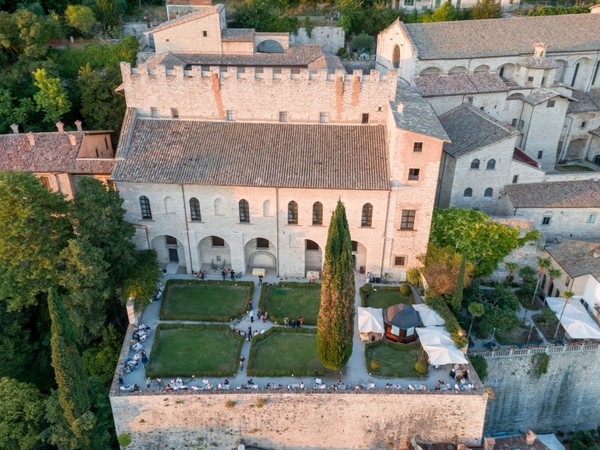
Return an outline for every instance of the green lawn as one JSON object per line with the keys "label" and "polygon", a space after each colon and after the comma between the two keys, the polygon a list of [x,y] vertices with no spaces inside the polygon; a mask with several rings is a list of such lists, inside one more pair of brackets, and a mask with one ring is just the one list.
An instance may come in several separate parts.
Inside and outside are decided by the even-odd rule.
{"label": "green lawn", "polygon": [[305,288],[297,287],[281,287],[276,285],[274,286],[269,286],[262,306],[269,314],[272,320],[283,324],[284,317],[288,317],[291,321],[302,315],[305,325],[316,325],[320,302],[320,289],[314,285]]}
{"label": "green lawn", "polygon": [[249,286],[222,285],[174,284],[167,287],[160,313],[160,318],[164,320],[218,321],[222,322],[229,321],[243,314],[247,310],[249,290]]}
{"label": "green lawn", "polygon": [[316,341],[316,333],[305,329],[301,332],[297,331],[285,332],[275,328],[263,337],[255,338],[251,349],[247,372],[253,376],[311,376],[322,375],[328,372],[321,364],[317,356]]}
{"label": "green lawn", "polygon": [[150,357],[150,361],[147,370],[147,376],[151,377],[192,376],[232,376],[237,370],[243,338],[235,334],[227,326],[183,325],[159,325]]}
{"label": "green lawn", "polygon": [[366,307],[381,308],[386,308],[401,303],[411,305],[415,303],[411,293],[411,296],[405,296],[401,294],[398,287],[393,288],[387,287],[376,287],[374,290],[364,302]]}
{"label": "green lawn", "polygon": [[560,165],[556,166],[557,169],[562,172],[593,172],[593,169],[590,168],[586,166],[578,165],[575,164],[571,165]]}
{"label": "green lawn", "polygon": [[385,378],[420,378],[421,376],[415,369],[415,364],[421,355],[422,350],[419,342],[408,344],[398,344],[382,341],[366,345],[366,359],[368,371],[374,376]]}

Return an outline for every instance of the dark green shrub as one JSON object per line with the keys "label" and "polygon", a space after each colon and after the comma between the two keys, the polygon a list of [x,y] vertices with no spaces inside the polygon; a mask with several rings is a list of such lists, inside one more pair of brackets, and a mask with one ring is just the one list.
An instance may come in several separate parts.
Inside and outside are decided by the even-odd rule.
{"label": "dark green shrub", "polygon": [[488,367],[486,359],[480,355],[472,355],[468,357],[470,361],[477,374],[483,383],[487,377],[487,373]]}
{"label": "dark green shrub", "polygon": [[428,364],[426,360],[422,359],[419,359],[415,364],[415,369],[419,374],[424,375],[428,372]]}
{"label": "dark green shrub", "polygon": [[542,375],[547,373],[550,357],[547,353],[540,353],[532,356],[532,362],[535,376],[536,375],[539,379]]}
{"label": "dark green shrub", "polygon": [[405,296],[409,296],[412,292],[411,287],[406,284],[404,284],[400,286],[400,293]]}
{"label": "dark green shrub", "polygon": [[118,436],[118,442],[121,447],[126,447],[130,445],[132,441],[131,435],[126,433],[123,433]]}
{"label": "dark green shrub", "polygon": [[366,306],[366,302],[373,291],[373,286],[369,283],[362,285],[359,291],[359,292],[361,300],[361,304],[362,306]]}
{"label": "dark green shrub", "polygon": [[412,267],[407,270],[406,274],[406,278],[407,282],[415,286],[420,287],[422,286],[422,281],[420,269],[417,267]]}
{"label": "dark green shrub", "polygon": [[600,450],[600,448],[591,433],[584,431],[579,431],[573,435],[569,447],[572,450]]}

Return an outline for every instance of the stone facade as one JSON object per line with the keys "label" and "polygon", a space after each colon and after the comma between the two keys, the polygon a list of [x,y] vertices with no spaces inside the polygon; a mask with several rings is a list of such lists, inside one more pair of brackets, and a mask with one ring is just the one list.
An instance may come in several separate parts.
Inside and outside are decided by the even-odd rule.
{"label": "stone facade", "polygon": [[306,28],[300,27],[296,33],[291,34],[291,45],[307,45],[311,44],[322,45],[325,52],[336,54],[339,49],[345,47],[345,34],[343,28],[339,27],[325,26],[315,26],[311,31],[309,36]]}

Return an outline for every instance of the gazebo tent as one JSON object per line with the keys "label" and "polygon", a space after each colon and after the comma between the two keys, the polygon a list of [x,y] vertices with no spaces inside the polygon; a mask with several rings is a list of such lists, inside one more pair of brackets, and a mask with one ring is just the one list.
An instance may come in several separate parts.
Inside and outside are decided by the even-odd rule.
{"label": "gazebo tent", "polygon": [[422,324],[418,312],[410,305],[402,304],[398,304],[387,308],[384,311],[385,337],[390,340],[397,342],[407,343],[415,341],[418,337],[414,329]]}
{"label": "gazebo tent", "polygon": [[566,299],[558,297],[547,297],[546,300],[549,306],[559,319],[568,336],[572,339],[600,339],[600,329],[582,304],[576,299],[569,300],[565,305]]}
{"label": "gazebo tent", "polygon": [[358,326],[361,339],[366,342],[372,342],[383,338],[384,330],[383,313],[381,308],[369,308],[358,307]]}
{"label": "gazebo tent", "polygon": [[418,312],[422,322],[423,326],[427,327],[442,326],[446,324],[442,317],[438,315],[435,311],[425,304],[416,304],[412,306]]}

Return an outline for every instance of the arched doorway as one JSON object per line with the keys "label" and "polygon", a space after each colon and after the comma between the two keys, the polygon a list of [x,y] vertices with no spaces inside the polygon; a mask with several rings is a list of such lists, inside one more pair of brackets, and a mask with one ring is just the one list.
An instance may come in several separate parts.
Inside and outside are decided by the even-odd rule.
{"label": "arched doorway", "polygon": [[400,47],[397,45],[394,46],[392,60],[393,68],[396,69],[399,67],[400,61]]}
{"label": "arched doorway", "polygon": [[309,272],[318,272],[320,277],[322,266],[322,251],[320,246],[314,241],[306,239],[305,242],[305,275]]}
{"label": "arched doorway", "polygon": [[264,238],[256,238],[250,240],[246,243],[244,248],[246,268],[248,272],[252,273],[253,269],[263,269],[274,276],[277,268],[276,247],[272,242]]}
{"label": "arched doorway", "polygon": [[352,256],[355,270],[359,270],[362,273],[366,272],[367,251],[366,247],[362,244],[356,241],[352,241]]}
{"label": "arched doorway", "polygon": [[214,235],[203,238],[198,244],[198,255],[201,271],[217,273],[225,269],[231,269],[231,252],[229,244],[222,238]]}
{"label": "arched doorway", "polygon": [[[164,268],[170,265],[175,268],[180,267],[185,267],[186,263],[185,248],[182,242],[175,237],[170,235],[161,235],[152,239],[150,247],[156,251],[158,264]],[[174,274],[179,270],[175,270]]]}
{"label": "arched doorway", "polygon": [[583,156],[587,142],[587,138],[577,138],[571,140],[568,147],[565,159],[568,160],[576,160],[583,159]]}

